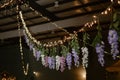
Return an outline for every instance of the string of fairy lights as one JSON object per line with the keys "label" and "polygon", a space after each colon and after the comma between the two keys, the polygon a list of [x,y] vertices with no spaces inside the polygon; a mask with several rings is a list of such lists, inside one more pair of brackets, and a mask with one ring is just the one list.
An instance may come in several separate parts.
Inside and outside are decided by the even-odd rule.
{"label": "string of fairy lights", "polygon": [[[61,40],[50,42],[43,44],[43,45],[47,47],[50,46],[54,46],[58,44],[62,44],[68,40],[72,39],[72,36],[75,34],[70,33],[65,29],[61,27],[54,22],[52,22],[49,18],[44,16],[40,13],[37,11],[27,4],[25,4],[25,6],[29,6],[29,8],[33,11],[38,15],[41,16],[41,17],[49,22],[59,29],[63,31],[69,35],[69,37],[67,37],[65,36],[63,40]],[[26,26],[22,13],[20,11],[21,18],[24,25],[24,30],[25,28],[26,33],[32,41],[38,45],[41,45],[41,42],[36,40],[34,37],[33,38],[27,27]]]}
{"label": "string of fairy lights", "polygon": [[92,28],[94,26],[92,25],[99,24],[99,16],[104,15],[106,15],[112,12],[112,5],[110,5],[107,9],[103,11],[99,14],[97,15],[93,15],[93,17],[92,21],[88,22],[83,25],[85,26],[81,28],[78,32],[84,32],[86,28]]}
{"label": "string of fairy lights", "polygon": [[[17,20],[18,24],[16,25],[18,25],[18,29],[19,39],[19,45],[21,58],[21,61],[24,74],[27,75],[28,73],[29,65],[28,62],[26,66],[25,67],[24,56],[22,44],[21,32],[20,25],[21,27],[19,19],[19,15],[17,15]],[[19,10],[19,6],[17,4],[16,9],[18,13]]]}
{"label": "string of fairy lights", "polygon": [[[29,31],[27,27],[26,28],[26,23],[25,22],[21,11],[19,12],[20,16],[21,20],[22,20],[23,26],[25,30],[25,31],[31,40],[38,45],[41,45],[41,42],[34,38],[30,32]],[[70,37],[64,37],[64,40],[60,40],[52,42],[50,42],[43,44],[43,45],[47,47],[50,46],[54,46],[58,44],[62,44],[67,41],[67,40],[72,39],[72,33],[71,35],[68,31],[67,33],[69,33]],[[57,27],[65,31],[66,33],[66,30],[60,27]],[[55,25],[57,25],[56,23]]]}
{"label": "string of fairy lights", "polygon": [[12,4],[15,0],[8,0],[8,2],[6,2],[0,6],[0,10],[2,8],[6,8],[5,7]]}

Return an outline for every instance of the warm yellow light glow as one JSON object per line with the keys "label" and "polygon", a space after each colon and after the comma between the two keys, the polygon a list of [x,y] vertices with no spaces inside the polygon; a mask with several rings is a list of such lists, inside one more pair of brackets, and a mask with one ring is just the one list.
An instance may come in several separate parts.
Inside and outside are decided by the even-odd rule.
{"label": "warm yellow light glow", "polygon": [[108,8],[108,11],[111,11],[111,8]]}
{"label": "warm yellow light glow", "polygon": [[120,4],[120,0],[118,0],[118,4]]}
{"label": "warm yellow light glow", "polygon": [[81,13],[81,10],[79,9],[74,11],[78,12],[76,13]]}
{"label": "warm yellow light glow", "polygon": [[40,75],[40,73],[35,71],[32,73],[37,77],[41,76]]}
{"label": "warm yellow light glow", "polygon": [[74,1],[74,5],[76,6],[80,5],[79,1],[75,0],[77,1]]}
{"label": "warm yellow light glow", "polygon": [[97,18],[97,16],[95,15],[93,15],[93,18]]}
{"label": "warm yellow light glow", "polygon": [[110,1],[113,2],[113,0]]}
{"label": "warm yellow light glow", "polygon": [[81,67],[77,70],[76,74],[77,72],[77,75],[78,79],[76,80],[86,80],[86,70],[82,67]]}
{"label": "warm yellow light glow", "polygon": [[84,0],[85,3],[88,3],[90,1],[88,0]]}
{"label": "warm yellow light glow", "polygon": [[83,70],[82,75],[83,79],[86,79],[86,72],[84,71]]}

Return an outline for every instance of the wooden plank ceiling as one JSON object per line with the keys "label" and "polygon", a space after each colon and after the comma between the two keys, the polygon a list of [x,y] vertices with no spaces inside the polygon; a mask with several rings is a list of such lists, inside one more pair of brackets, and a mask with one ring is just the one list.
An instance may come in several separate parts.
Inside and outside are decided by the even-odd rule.
{"label": "wooden plank ceiling", "polygon": [[[55,22],[57,21],[61,22],[67,19],[73,19],[71,18],[81,17],[86,15],[90,15],[92,18],[91,14],[93,15],[105,10],[110,4],[110,0],[27,0],[29,1],[25,2],[29,4],[29,6],[27,6],[26,7],[24,3],[23,5],[22,3],[21,8],[23,12],[24,18],[26,23],[29,28],[33,27],[37,25],[41,25],[49,23],[50,22],[44,19],[44,18],[39,15],[35,14],[35,12],[30,9],[30,5],[32,8],[36,10],[44,16],[48,17],[50,20]],[[17,26],[17,22],[16,15],[17,17],[16,8],[16,4],[11,5],[13,6],[10,5],[4,8],[1,8],[0,11],[0,34],[2,34],[1,37],[4,36],[4,32],[5,33],[14,31],[18,29]],[[46,31],[40,32],[36,32],[38,33],[34,34],[35,37],[40,40],[44,40],[50,38],[62,37],[67,34],[66,33],[58,29],[52,30],[48,30],[46,27]],[[1,39],[0,45],[10,44],[13,43],[18,42],[18,36],[16,37],[10,37],[3,39]],[[66,26],[65,30],[74,30],[80,28],[80,26],[83,26],[83,24],[78,25]],[[58,1],[58,6],[55,5],[56,1]],[[51,32],[53,31],[54,31],[52,35]],[[87,19],[86,20],[87,22]]]}

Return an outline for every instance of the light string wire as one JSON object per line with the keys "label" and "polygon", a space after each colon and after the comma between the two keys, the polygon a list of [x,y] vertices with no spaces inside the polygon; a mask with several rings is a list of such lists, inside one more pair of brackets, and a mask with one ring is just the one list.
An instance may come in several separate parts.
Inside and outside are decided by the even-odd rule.
{"label": "light string wire", "polygon": [[[101,23],[99,21],[99,17],[102,15],[106,15],[113,12],[114,8],[113,9],[114,0],[111,0],[111,4],[103,11],[97,15],[93,15],[93,20],[90,22],[85,23],[83,27],[76,32],[85,32],[85,29],[88,28],[92,28],[94,24],[99,23],[97,24]],[[120,0],[118,0],[116,4],[120,5]]]}
{"label": "light string wire", "polygon": [[[24,20],[23,16],[22,11],[19,11],[19,13],[23,26],[23,27],[25,30],[25,32],[32,41],[38,45],[41,45],[41,42],[34,38],[27,27],[26,26],[25,20]],[[74,38],[78,35],[74,34],[68,34],[71,36],[67,37],[64,37],[64,40],[60,40],[52,42],[45,43],[44,46],[48,47],[53,46],[55,46],[57,44],[63,44],[63,42],[67,42],[66,41]],[[53,45],[53,43],[54,43],[54,44]]]}
{"label": "light string wire", "polygon": [[[18,28],[19,40],[19,45],[21,57],[21,61],[24,74],[27,75],[28,73],[29,65],[28,62],[25,68],[24,56],[22,44],[21,31],[20,26],[19,15],[17,15]],[[18,6],[17,4],[17,11],[19,11]]]}
{"label": "light string wire", "polygon": [[[37,39],[34,38],[26,26],[26,24],[23,17],[22,11],[19,11],[19,13],[23,26],[23,27],[25,30],[25,32],[27,35],[32,41],[38,45],[42,45],[39,40],[38,42]],[[63,44],[63,42],[67,42],[66,41],[71,39],[74,38],[76,38],[74,37],[78,35],[74,34],[72,36],[72,33],[69,37],[65,37],[64,40],[60,40],[52,42],[50,42],[43,44],[43,47],[44,46],[49,47],[54,46],[58,44]]]}
{"label": "light string wire", "polygon": [[100,25],[100,16],[102,15],[106,15],[110,12],[112,11],[112,5],[110,5],[110,6],[106,8],[107,9],[103,11],[97,15],[93,15],[92,19],[93,17],[92,21],[85,23],[83,27],[76,32],[86,32],[86,29],[89,29],[95,27],[92,25],[98,24],[96,25]]}
{"label": "light string wire", "polygon": [[40,44],[40,41],[38,41],[33,37],[32,36],[29,31],[27,27],[26,28],[26,24],[23,17],[22,11],[19,11],[20,18],[22,22],[23,26],[23,27],[30,38],[31,39],[37,44]]}
{"label": "light string wire", "polygon": [[0,10],[2,8],[4,8],[14,2],[14,0],[11,0],[7,2],[0,6]]}

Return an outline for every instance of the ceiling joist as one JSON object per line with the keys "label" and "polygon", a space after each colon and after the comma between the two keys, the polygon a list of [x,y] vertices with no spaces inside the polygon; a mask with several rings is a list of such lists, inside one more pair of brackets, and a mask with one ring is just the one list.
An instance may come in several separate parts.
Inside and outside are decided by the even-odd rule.
{"label": "ceiling joist", "polygon": [[45,7],[41,6],[38,4],[33,0],[29,0],[29,4],[31,7],[39,12],[44,16],[48,18],[52,21],[53,21],[59,20],[60,19],[51,12],[48,11],[48,9],[47,11]]}

